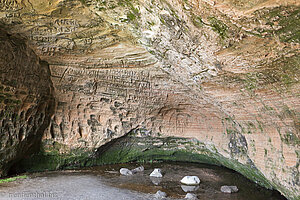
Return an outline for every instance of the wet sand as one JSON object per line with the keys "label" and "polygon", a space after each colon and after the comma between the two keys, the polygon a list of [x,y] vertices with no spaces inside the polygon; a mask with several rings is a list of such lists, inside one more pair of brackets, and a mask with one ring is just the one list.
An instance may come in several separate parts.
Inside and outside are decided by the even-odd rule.
{"label": "wet sand", "polygon": [[145,194],[118,188],[114,187],[107,186],[100,177],[92,174],[87,174],[84,172],[52,172],[48,173],[44,173],[37,176],[35,175],[28,179],[23,180],[19,180],[13,183],[0,184],[0,199],[3,200],[15,199],[38,200],[42,199],[45,200],[52,200],[56,199],[67,200],[94,200],[92,199],[115,200],[119,199],[126,200],[132,200],[149,199],[149,195]]}

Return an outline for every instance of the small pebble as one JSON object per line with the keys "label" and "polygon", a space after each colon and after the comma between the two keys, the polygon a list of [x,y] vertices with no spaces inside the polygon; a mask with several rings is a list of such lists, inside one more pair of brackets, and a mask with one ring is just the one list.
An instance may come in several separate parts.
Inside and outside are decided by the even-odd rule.
{"label": "small pebble", "polygon": [[226,186],[222,186],[220,190],[222,191],[220,192],[227,193],[234,193],[238,192],[238,190],[237,186],[228,186],[224,185]]}
{"label": "small pebble", "polygon": [[159,178],[163,177],[162,172],[161,174],[161,169],[157,168],[153,169],[155,170],[150,174],[150,176],[155,177],[159,177]]}

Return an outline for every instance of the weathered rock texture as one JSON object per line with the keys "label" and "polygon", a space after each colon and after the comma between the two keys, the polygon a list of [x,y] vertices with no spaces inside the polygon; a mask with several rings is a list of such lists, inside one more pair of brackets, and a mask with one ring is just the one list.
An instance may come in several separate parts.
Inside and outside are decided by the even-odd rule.
{"label": "weathered rock texture", "polygon": [[47,63],[41,62],[31,49],[27,47],[23,40],[20,36],[14,36],[7,34],[5,30],[0,27],[0,160],[0,176],[5,175],[11,166],[35,148],[40,142],[44,132],[49,124],[51,115],[51,111],[53,111],[53,96],[51,96],[52,85],[50,78],[50,72]]}
{"label": "weathered rock texture", "polygon": [[[53,168],[68,167],[71,158],[73,164],[80,166],[88,164],[77,159],[93,155],[94,151],[102,152],[103,145],[130,132],[138,132],[149,141],[163,141],[155,145],[167,149],[198,153],[203,160],[213,163],[220,163],[236,170],[268,187],[277,189],[290,199],[299,199],[300,191],[299,182],[300,146],[300,119],[299,88],[300,68],[299,1],[253,0],[155,0],[151,1],[137,0],[50,0],[8,0],[0,1],[1,19],[10,33],[18,33],[27,38],[29,45],[39,57],[49,63],[56,102],[55,113],[44,136],[44,150],[42,154],[54,157],[67,156],[68,160]],[[173,142],[174,146],[167,146],[169,140],[165,137],[176,137],[179,142]],[[195,140],[181,142],[181,138],[194,138]],[[136,143],[136,148],[144,144]],[[147,152],[146,148],[140,152]]]}

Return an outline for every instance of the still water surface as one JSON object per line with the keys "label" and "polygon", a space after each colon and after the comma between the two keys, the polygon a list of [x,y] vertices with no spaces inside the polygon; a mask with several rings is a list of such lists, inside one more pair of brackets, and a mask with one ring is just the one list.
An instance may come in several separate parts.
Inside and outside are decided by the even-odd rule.
{"label": "still water surface", "polygon": [[[122,166],[131,169],[140,166],[136,164],[111,165],[87,168],[80,170],[49,172],[31,174],[28,179],[20,180],[10,183],[0,184],[0,199],[7,200],[11,199],[21,200],[19,199],[30,200],[61,200],[144,200],[148,200],[155,199],[154,194],[159,190],[167,192],[169,199],[183,199],[188,191],[197,194],[199,200],[287,200],[277,192],[265,189],[248,180],[239,174],[231,170],[221,167],[201,164],[181,163],[154,163],[144,165],[146,171],[129,176],[121,176],[118,171]],[[180,180],[187,175],[195,175],[199,177],[201,181],[199,187],[185,186],[180,184]],[[229,194],[225,194],[219,191],[222,185],[236,185],[239,189],[239,193]],[[164,175],[163,179],[154,178],[150,178],[149,175],[154,168],[161,168]]]}

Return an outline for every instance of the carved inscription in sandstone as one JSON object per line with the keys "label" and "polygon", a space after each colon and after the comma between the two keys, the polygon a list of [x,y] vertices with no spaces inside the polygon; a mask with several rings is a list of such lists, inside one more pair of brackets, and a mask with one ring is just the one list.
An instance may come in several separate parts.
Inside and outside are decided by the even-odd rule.
{"label": "carved inscription in sandstone", "polygon": [[33,28],[32,27],[31,34],[32,35],[42,35],[42,36],[50,34],[54,34],[56,33],[54,28],[47,26],[38,26]]}
{"label": "carved inscription in sandstone", "polygon": [[151,84],[149,80],[150,73],[145,71],[121,70],[122,69],[116,70],[111,69],[107,70],[92,70],[86,69],[70,68],[66,74],[66,78],[74,76],[80,78],[78,77],[86,76],[93,79],[94,85],[97,85],[96,90],[93,90],[94,94],[103,94],[107,95],[109,94],[113,96],[121,96],[126,97],[129,90],[137,89],[146,90],[151,89]]}
{"label": "carved inscription in sandstone", "polygon": [[15,10],[20,9],[20,5],[18,1],[16,0],[0,0],[0,10],[8,11],[9,10]]}
{"label": "carved inscription in sandstone", "polygon": [[69,52],[73,49],[74,45],[74,43],[67,35],[75,31],[79,26],[79,24],[77,20],[73,19],[56,19],[51,22],[52,23],[36,26],[32,29],[29,36],[29,40],[33,42],[33,44],[37,46],[37,49],[40,53],[40,55],[45,56],[53,56],[57,54],[58,53]]}
{"label": "carved inscription in sandstone", "polygon": [[190,120],[191,116],[189,114],[185,113],[176,113],[175,120],[175,130],[177,134],[182,134],[180,135],[184,134],[186,128],[190,126],[191,124],[190,125]]}
{"label": "carved inscription in sandstone", "polygon": [[57,19],[53,22],[53,26],[55,29],[57,34],[58,33],[63,34],[67,33],[71,33],[75,31],[76,31],[76,30],[79,26],[79,24],[77,20],[71,19]]}
{"label": "carved inscription in sandstone", "polygon": [[146,67],[155,63],[157,61],[153,59],[141,60],[132,60],[126,59],[116,60],[110,61],[112,60],[108,60],[100,59],[102,60],[98,60],[97,63],[95,63],[91,65],[88,66],[88,69],[111,69],[116,68],[114,69],[123,68],[141,68]]}
{"label": "carved inscription in sandstone", "polygon": [[[62,89],[66,86],[57,86],[60,90],[77,92],[94,95],[100,99],[101,97],[113,100],[122,99],[123,102],[127,102],[131,108],[138,109],[137,105],[143,105],[144,109],[148,108],[154,109],[156,108],[166,101],[167,93],[162,91],[157,86],[153,87],[152,81],[156,81],[151,76],[151,72],[147,70],[119,69],[100,70],[71,67],[65,67],[51,66],[52,75],[64,84],[67,82],[77,82],[80,80],[84,82],[84,86],[80,85],[70,88]],[[86,80],[81,80],[83,76]]]}
{"label": "carved inscription in sandstone", "polygon": [[4,16],[3,14],[1,20],[2,21],[6,24],[10,24],[17,23],[17,24],[21,23],[21,15],[20,10],[22,10],[22,8],[21,3],[16,0],[0,0],[0,12],[4,12]]}
{"label": "carved inscription in sandstone", "polygon": [[6,14],[5,12],[5,17],[8,18],[18,18],[22,15],[20,13],[16,12],[7,12]]}
{"label": "carved inscription in sandstone", "polygon": [[44,43],[46,42],[48,43],[52,43],[56,41],[57,39],[58,38],[54,36],[40,35],[34,35],[32,34],[29,38],[30,40]]}
{"label": "carved inscription in sandstone", "polygon": [[74,32],[79,26],[79,24],[77,20],[71,19],[57,19],[55,20],[49,24],[39,25],[34,27],[31,31],[31,36],[39,35],[40,36],[53,36],[59,34],[65,34]]}
{"label": "carved inscription in sandstone", "polygon": [[59,46],[40,46],[39,49],[42,55],[45,56],[54,56],[56,53],[61,51],[61,47]]}
{"label": "carved inscription in sandstone", "polygon": [[70,26],[77,27],[79,25],[77,20],[73,19],[56,19],[54,22],[55,25],[60,26]]}

